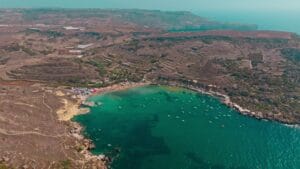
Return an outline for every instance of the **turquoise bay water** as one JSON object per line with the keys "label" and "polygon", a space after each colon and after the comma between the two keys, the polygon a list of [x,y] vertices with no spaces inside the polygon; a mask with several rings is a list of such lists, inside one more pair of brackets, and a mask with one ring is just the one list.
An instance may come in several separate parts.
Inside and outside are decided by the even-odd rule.
{"label": "turquoise bay water", "polygon": [[147,86],[116,92],[108,93],[90,98],[90,100],[96,102],[97,106],[91,108],[91,113],[77,116],[73,120],[80,122],[85,128],[84,134],[95,142],[96,147],[92,152],[96,154],[103,153],[110,157],[114,158],[112,165],[113,169],[300,169],[300,129],[289,127],[274,122],[262,121],[240,115],[235,111],[222,104],[215,98],[184,89],[159,86]]}

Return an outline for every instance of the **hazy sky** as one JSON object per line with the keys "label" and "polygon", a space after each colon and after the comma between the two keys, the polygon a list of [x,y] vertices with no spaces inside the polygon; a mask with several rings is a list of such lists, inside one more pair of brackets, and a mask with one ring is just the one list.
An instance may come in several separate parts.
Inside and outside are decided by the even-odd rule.
{"label": "hazy sky", "polygon": [[193,11],[198,10],[255,10],[300,10],[300,0],[0,0],[0,7],[5,8],[14,7],[52,7],[75,8],[134,8],[149,9],[172,10],[189,10]]}

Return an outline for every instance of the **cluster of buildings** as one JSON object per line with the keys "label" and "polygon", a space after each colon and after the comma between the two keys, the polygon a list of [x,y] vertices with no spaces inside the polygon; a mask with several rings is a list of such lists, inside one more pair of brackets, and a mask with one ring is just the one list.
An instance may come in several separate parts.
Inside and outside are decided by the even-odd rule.
{"label": "cluster of buildings", "polygon": [[80,44],[75,47],[65,47],[65,49],[64,50],[60,50],[59,53],[60,54],[73,55],[77,55],[78,59],[79,58],[83,57],[84,50],[94,45],[91,43],[89,44]]}
{"label": "cluster of buildings", "polygon": [[78,30],[83,31],[86,29],[83,27],[78,27],[68,26],[64,26],[66,27],[62,27],[66,30]]}
{"label": "cluster of buildings", "polygon": [[[68,55],[75,55],[79,58],[83,57],[84,51],[86,49],[94,45],[93,43],[88,43],[90,44],[79,44],[76,46],[65,47],[65,49],[61,49],[59,52],[59,54]],[[86,29],[83,27],[76,27],[70,26],[66,26],[62,28],[66,29],[64,30],[73,31],[83,31]]]}
{"label": "cluster of buildings", "polygon": [[96,89],[82,88],[78,88],[72,87],[71,89],[72,93],[74,93],[76,95],[83,96],[87,96],[91,95],[91,94],[96,92],[97,90]]}

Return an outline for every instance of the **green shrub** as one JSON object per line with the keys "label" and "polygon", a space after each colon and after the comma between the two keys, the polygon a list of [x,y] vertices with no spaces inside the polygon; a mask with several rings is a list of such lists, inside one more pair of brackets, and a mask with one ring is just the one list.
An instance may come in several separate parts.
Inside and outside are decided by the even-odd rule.
{"label": "green shrub", "polygon": [[71,169],[71,161],[69,160],[64,160],[60,162],[61,168],[62,169]]}

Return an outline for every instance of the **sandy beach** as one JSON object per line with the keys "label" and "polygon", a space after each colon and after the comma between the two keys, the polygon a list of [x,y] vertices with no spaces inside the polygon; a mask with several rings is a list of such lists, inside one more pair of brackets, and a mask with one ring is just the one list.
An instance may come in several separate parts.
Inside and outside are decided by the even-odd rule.
{"label": "sandy beach", "polygon": [[87,108],[80,108],[80,106],[84,101],[85,103],[86,99],[90,97],[90,96],[102,94],[108,92],[123,90],[125,90],[131,88],[143,86],[150,84],[150,83],[145,82],[142,82],[138,83],[124,83],[116,84],[102,88],[98,88],[94,90],[96,91],[90,95],[86,96],[72,96],[76,98],[76,100],[73,99],[73,100],[65,98],[66,94],[65,95],[62,91],[58,91],[57,90],[56,95],[62,97],[65,97],[61,99],[61,101],[63,104],[63,105],[57,112],[57,113],[59,120],[64,121],[69,121],[75,116],[80,114],[84,114],[89,112],[89,109]]}
{"label": "sandy beach", "polygon": [[89,109],[87,108],[80,108],[81,101],[80,98],[77,102],[73,102],[66,99],[62,99],[62,101],[64,105],[62,108],[57,111],[57,113],[59,120],[64,121],[68,121],[72,119],[75,115],[84,114],[89,112]]}
{"label": "sandy beach", "polygon": [[125,90],[130,88],[139,87],[151,84],[152,83],[146,82],[142,82],[138,83],[124,83],[116,84],[102,88],[97,89],[97,93],[96,91],[93,95],[104,94],[102,93],[110,92],[114,91]]}

